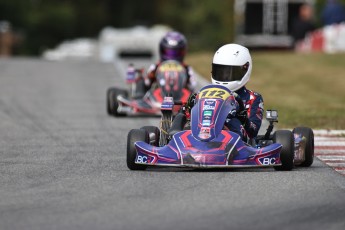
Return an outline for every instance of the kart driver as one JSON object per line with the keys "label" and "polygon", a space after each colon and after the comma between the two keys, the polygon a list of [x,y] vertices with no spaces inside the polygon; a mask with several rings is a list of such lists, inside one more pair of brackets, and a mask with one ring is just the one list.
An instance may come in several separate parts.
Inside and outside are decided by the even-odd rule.
{"label": "kart driver", "polygon": [[183,61],[186,53],[187,47],[187,41],[184,35],[180,33],[175,31],[171,31],[166,34],[161,40],[159,44],[159,50],[160,60],[156,64],[152,64],[148,69],[147,74],[145,77],[145,85],[147,89],[150,89],[152,85],[156,80],[156,71],[161,62],[168,60],[175,60],[179,62],[186,68],[187,76],[187,83],[185,88],[193,92],[195,87],[196,83],[192,67],[186,65]]}
{"label": "kart driver", "polygon": [[[211,76],[212,84],[218,84],[226,87],[234,93],[236,100],[242,100],[244,107],[243,111],[238,111],[235,116],[229,114],[226,120],[225,125],[228,129],[239,134],[243,141],[247,142],[249,138],[256,138],[262,122],[264,108],[263,107],[263,99],[261,95],[244,87],[250,78],[252,69],[252,61],[251,56],[247,48],[237,44],[228,44],[219,48],[214,55],[212,65],[212,74]],[[196,94],[192,94],[187,102],[193,106]]]}

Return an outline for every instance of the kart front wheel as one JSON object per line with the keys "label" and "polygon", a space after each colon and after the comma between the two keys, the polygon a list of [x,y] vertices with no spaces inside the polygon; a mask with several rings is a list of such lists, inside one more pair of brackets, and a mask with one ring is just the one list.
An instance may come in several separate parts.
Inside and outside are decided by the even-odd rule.
{"label": "kart front wheel", "polygon": [[273,137],[273,141],[274,143],[278,143],[282,145],[281,153],[280,154],[280,158],[282,165],[280,166],[274,166],[275,171],[276,170],[283,171],[289,171],[293,169],[294,165],[294,137],[292,132],[288,130],[278,130],[274,133]]}
{"label": "kart front wheel", "polygon": [[306,138],[306,144],[304,154],[305,152],[305,158],[304,162],[299,165],[300,166],[304,167],[308,167],[312,165],[314,157],[314,135],[312,129],[311,129],[307,127],[297,127],[293,129],[293,133],[302,135],[302,137]]}
{"label": "kart front wheel", "polygon": [[126,113],[122,113],[118,112],[119,104],[117,97],[120,95],[124,95],[122,96],[127,97],[128,93],[127,91],[122,89],[112,88],[109,95],[110,103],[110,108],[111,114],[118,117],[122,116],[126,116]]}
{"label": "kart front wheel", "polygon": [[116,89],[114,88],[109,88],[106,93],[106,101],[107,105],[106,103],[107,111],[108,115],[112,115],[112,110],[113,104],[112,106],[113,102],[112,95],[114,90]]}
{"label": "kart front wheel", "polygon": [[133,129],[128,133],[127,140],[127,167],[131,170],[144,170],[148,167],[146,165],[136,164],[135,161],[137,156],[137,152],[135,146],[135,142],[139,141],[143,141],[147,143],[149,143],[149,135],[147,131],[143,129]]}
{"label": "kart front wheel", "polygon": [[154,126],[144,126],[139,129],[147,130],[146,131],[148,132],[149,136],[149,143],[154,146],[159,146],[160,131],[158,127]]}

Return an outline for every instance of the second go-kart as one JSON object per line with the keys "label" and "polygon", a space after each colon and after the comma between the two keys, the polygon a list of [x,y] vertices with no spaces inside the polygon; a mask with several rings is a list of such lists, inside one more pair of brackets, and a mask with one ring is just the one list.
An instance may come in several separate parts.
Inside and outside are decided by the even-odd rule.
{"label": "second go-kart", "polygon": [[225,87],[218,85],[210,85],[202,88],[195,104],[191,111],[190,122],[190,128],[185,129],[187,120],[185,114],[180,113],[172,120],[171,112],[174,102],[172,98],[167,97],[162,106],[162,116],[160,128],[152,126],[145,126],[140,129],[132,129],[129,133],[127,139],[127,167],[132,170],[144,170],[150,166],[190,167],[197,168],[228,168],[251,167],[273,167],[277,170],[292,170],[295,165],[308,167],[313,163],[314,151],[314,140],[313,131],[306,127],[298,127],[292,130],[278,130],[272,133],[273,123],[278,121],[277,110],[267,110],[266,117],[270,124],[265,134],[249,141],[248,143],[243,141],[239,135],[231,131],[224,129],[224,123],[229,113],[235,114],[238,109],[239,105],[232,93]]}
{"label": "second go-kart", "polygon": [[[143,70],[137,69],[133,69],[130,74],[127,74],[127,83],[130,87],[129,90],[113,87],[108,89],[107,94],[107,111],[109,115],[117,116],[136,115],[160,115],[162,101],[165,95],[170,95],[173,99],[186,102],[191,92],[187,89],[185,87],[187,83],[187,74],[186,69],[178,62],[173,60],[169,60],[161,63],[156,70],[156,78],[157,80],[147,92],[146,91],[143,76]],[[175,109],[176,113],[177,109]]]}

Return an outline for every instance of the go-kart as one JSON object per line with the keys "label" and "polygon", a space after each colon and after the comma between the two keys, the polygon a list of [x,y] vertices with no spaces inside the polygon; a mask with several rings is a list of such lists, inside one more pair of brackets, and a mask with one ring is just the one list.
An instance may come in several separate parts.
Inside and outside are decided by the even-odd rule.
{"label": "go-kart", "polygon": [[[133,66],[129,66],[130,71],[128,71],[126,81],[129,86],[129,90],[113,87],[108,89],[107,94],[107,111],[109,115],[117,116],[136,115],[160,115],[162,101],[165,95],[169,95],[176,100],[186,102],[191,92],[187,89],[185,87],[187,83],[187,74],[186,69],[178,62],[173,60],[169,60],[161,63],[156,70],[156,81],[148,91],[146,88],[144,82],[142,69],[134,69]],[[174,110],[177,112],[178,108]]]}
{"label": "go-kart", "polygon": [[224,124],[228,114],[236,114],[239,108],[239,104],[232,93],[226,87],[219,85],[210,85],[202,88],[190,115],[190,126],[187,127],[188,120],[185,113],[179,113],[173,118],[171,110],[176,102],[167,96],[162,104],[162,115],[160,128],[153,126],[145,126],[139,129],[133,129],[128,133],[127,142],[127,167],[132,170],[144,170],[149,166],[164,166],[206,168],[228,168],[251,167],[273,167],[277,170],[292,170],[295,165],[308,167],[313,163],[314,151],[314,140],[313,131],[306,127],[297,127],[292,130],[278,130],[272,133],[274,126],[274,122],[278,122],[278,114],[276,110],[267,110],[266,115],[269,125],[265,134],[245,142],[241,138],[237,133],[224,129]]}

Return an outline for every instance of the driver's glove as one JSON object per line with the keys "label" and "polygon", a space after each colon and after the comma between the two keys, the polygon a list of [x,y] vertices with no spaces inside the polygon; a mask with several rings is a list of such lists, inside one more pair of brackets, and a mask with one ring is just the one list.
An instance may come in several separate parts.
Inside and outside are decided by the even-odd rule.
{"label": "driver's glove", "polygon": [[243,126],[247,123],[248,119],[247,110],[241,110],[243,111],[239,111],[236,115],[236,118],[238,118],[242,124]]}

